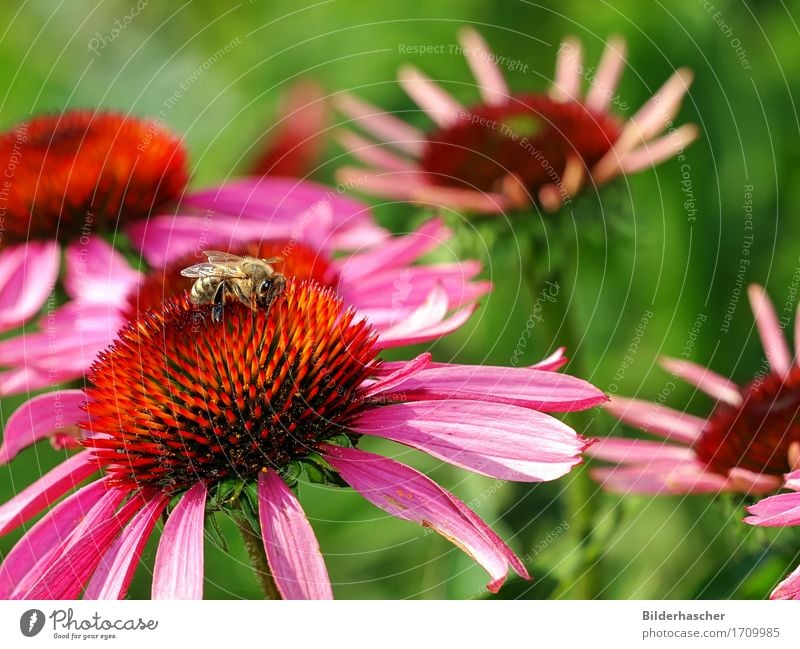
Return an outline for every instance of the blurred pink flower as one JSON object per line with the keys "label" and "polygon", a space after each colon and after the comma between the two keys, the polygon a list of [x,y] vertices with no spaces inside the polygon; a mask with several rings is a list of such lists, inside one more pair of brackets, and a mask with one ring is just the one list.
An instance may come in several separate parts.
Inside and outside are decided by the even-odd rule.
{"label": "blurred pink flower", "polygon": [[[609,110],[625,60],[625,42],[619,38],[609,41],[595,76],[583,68],[581,42],[570,37],[559,48],[555,82],[548,93],[515,93],[508,89],[498,64],[482,37],[474,29],[464,28],[459,39],[480,91],[483,103],[465,107],[415,67],[407,65],[399,71],[400,84],[437,126],[425,132],[351,95],[340,95],[337,107],[374,140],[346,131],[341,137],[342,145],[369,167],[363,168],[346,167],[340,170],[339,179],[374,194],[400,200],[432,204],[481,213],[498,213],[539,203],[546,211],[556,211],[586,184],[599,185],[621,174],[630,174],[655,165],[677,154],[699,135],[694,124],[671,128],[692,78],[690,70],[680,69],[624,124]],[[590,77],[591,87],[584,97],[581,88],[583,77]]]}
{"label": "blurred pink flower", "polygon": [[623,421],[648,433],[662,437],[664,441],[617,438],[603,438],[588,451],[592,457],[615,463],[614,467],[595,469],[591,474],[608,489],[616,492],[665,493],[714,493],[724,491],[751,493],[775,492],[781,485],[783,474],[800,466],[800,425],[795,421],[800,402],[800,366],[794,362],[771,303],[761,287],[752,284],[749,288],[749,297],[770,369],[766,375],[757,377],[747,387],[740,387],[710,370],[685,360],[664,358],[661,363],[667,370],[695,386],[716,400],[717,404],[706,419],[668,408],[662,404],[615,397],[605,407]]}
{"label": "blurred pink flower", "polygon": [[[779,527],[800,526],[800,469],[786,475],[785,488],[792,490],[792,493],[783,493],[766,498],[747,508],[750,515],[743,520],[748,524],[766,527]],[[771,599],[779,599],[800,600],[800,565],[794,571],[781,582],[771,594]]]}
{"label": "blurred pink flower", "polygon": [[321,462],[364,497],[393,516],[422,524],[453,541],[489,573],[489,590],[499,590],[510,567],[525,579],[529,574],[510,548],[465,504],[419,472],[396,461],[355,448],[363,436],[384,438],[425,452],[441,460],[497,479],[533,482],[556,479],[578,464],[588,441],[547,413],[580,410],[602,403],[605,395],[583,380],[553,372],[565,362],[560,351],[534,368],[483,367],[431,362],[428,353],[407,362],[381,362],[379,334],[365,321],[359,321],[332,291],[308,280],[290,280],[283,295],[269,309],[254,312],[239,303],[228,305],[222,324],[211,321],[210,306],[193,307],[186,295],[172,299],[124,328],[111,348],[101,354],[87,378],[87,389],[48,393],[26,403],[7,421],[3,458],[8,461],[20,450],[57,432],[59,444],[84,448],[0,507],[0,533],[6,533],[50,508],[11,550],[0,567],[0,598],[123,598],[157,518],[169,511],[155,558],[152,592],[154,598],[200,598],[203,593],[203,532],[208,503],[223,500],[219,489],[233,479],[252,495],[251,508],[277,588],[284,598],[331,598],[332,590],[318,542],[293,490],[292,465]]}
{"label": "blurred pink flower", "polygon": [[[416,231],[400,237],[372,230],[368,238],[370,247],[348,255],[321,241],[302,243],[302,220],[288,228],[264,218],[245,226],[240,219],[231,219],[221,241],[209,235],[209,247],[221,247],[226,251],[264,258],[279,256],[285,260],[275,267],[286,275],[302,279],[312,279],[331,287],[377,329],[381,344],[387,347],[413,337],[419,343],[436,339],[460,327],[474,311],[477,299],[491,290],[490,282],[474,280],[482,265],[475,261],[423,264],[414,264],[421,256],[445,246],[453,233],[438,219],[430,220]],[[152,260],[167,264],[142,275],[101,238],[93,238],[84,245],[67,247],[64,286],[70,299],[40,321],[39,330],[0,341],[0,365],[6,368],[0,375],[0,394],[24,393],[83,376],[99,352],[111,344],[117,331],[138,314],[190,289],[192,282],[180,275],[180,270],[205,259],[200,250],[195,216],[195,227],[180,232],[176,227],[162,245],[173,250],[192,250],[177,257],[157,246],[158,237],[150,237],[147,249]],[[316,220],[308,224],[307,240],[332,231]]]}

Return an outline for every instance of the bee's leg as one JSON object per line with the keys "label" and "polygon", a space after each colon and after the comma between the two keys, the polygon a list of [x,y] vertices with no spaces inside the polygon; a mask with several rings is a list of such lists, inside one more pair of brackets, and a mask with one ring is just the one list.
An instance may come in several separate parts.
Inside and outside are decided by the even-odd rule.
{"label": "bee's leg", "polygon": [[221,322],[224,306],[224,290],[225,282],[221,280],[214,294],[212,312],[211,316],[213,322]]}

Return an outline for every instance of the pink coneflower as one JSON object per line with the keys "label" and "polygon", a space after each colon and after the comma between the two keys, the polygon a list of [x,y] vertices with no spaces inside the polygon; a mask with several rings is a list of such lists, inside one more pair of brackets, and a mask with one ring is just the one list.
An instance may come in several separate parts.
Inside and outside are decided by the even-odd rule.
{"label": "pink coneflower", "polygon": [[[781,527],[800,526],[800,469],[786,475],[785,488],[793,491],[789,493],[783,493],[766,498],[747,508],[750,515],[743,520],[748,524],[766,527]],[[771,594],[771,599],[777,599],[800,600],[800,565],[780,583]],[[796,459],[800,465],[800,455]]]}
{"label": "pink coneflower", "polygon": [[342,304],[332,291],[313,282],[292,280],[268,311],[253,311],[237,302],[227,306],[223,322],[212,322],[209,306],[194,307],[184,294],[147,313],[123,329],[114,344],[93,364],[85,391],[72,390],[35,397],[10,418],[6,430],[7,458],[63,425],[56,440],[61,445],[86,447],[0,507],[0,533],[10,532],[93,476],[100,475],[53,507],[22,538],[0,566],[0,597],[20,598],[118,598],[124,596],[144,546],[159,516],[168,512],[155,559],[152,593],[155,598],[199,598],[203,591],[203,534],[205,518],[215,509],[223,509],[259,536],[278,590],[283,598],[329,598],[333,594],[318,543],[292,488],[302,476],[325,475],[336,477],[394,516],[419,523],[444,535],[473,557],[490,574],[489,590],[497,591],[510,567],[525,579],[529,574],[510,548],[462,502],[411,467],[357,448],[368,437],[380,437],[424,451],[442,460],[487,476],[530,482],[556,479],[577,464],[588,441],[548,413],[586,409],[603,401],[604,395],[583,380],[550,371],[564,362],[559,353],[536,368],[505,368],[433,363],[427,354],[407,362],[381,362],[377,332]]}
{"label": "pink coneflower", "polygon": [[400,69],[400,84],[436,125],[431,131],[421,131],[394,116],[349,95],[339,97],[338,107],[378,142],[345,132],[341,142],[351,153],[371,167],[367,170],[346,167],[339,172],[342,182],[357,182],[366,191],[401,200],[436,204],[483,213],[498,213],[536,203],[553,212],[586,184],[601,184],[616,176],[650,167],[676,154],[697,137],[697,127],[688,124],[657,137],[671,125],[691,81],[691,72],[680,68],[631,119],[623,123],[609,109],[625,59],[625,43],[617,38],[608,44],[588,94],[582,95],[582,47],[576,39],[566,40],[559,49],[555,82],[548,93],[515,93],[510,91],[486,43],[476,31],[466,28],[460,33],[460,41],[481,93],[482,103],[465,107],[412,65]]}
{"label": "pink coneflower", "polygon": [[[414,337],[417,343],[436,339],[461,326],[474,311],[476,299],[492,288],[488,281],[472,281],[482,268],[476,261],[412,265],[416,259],[444,245],[452,234],[438,219],[432,219],[415,232],[402,236],[385,235],[373,246],[355,254],[332,256],[335,250],[319,249],[300,240],[272,238],[273,224],[265,221],[255,241],[256,227],[243,228],[241,241],[237,229],[231,229],[221,246],[235,254],[266,258],[277,256],[285,259],[275,266],[283,274],[300,279],[312,279],[335,290],[363,318],[367,318],[379,334],[384,347]],[[70,300],[41,319],[38,331],[0,341],[0,365],[8,369],[0,373],[0,394],[23,393],[84,376],[98,352],[110,345],[120,327],[140,313],[160,305],[164,299],[184,293],[190,285],[179,271],[206,258],[196,248],[145,274],[134,270],[117,251],[97,237],[85,245],[67,248],[64,285]],[[180,249],[187,240],[175,238],[166,244]],[[185,233],[190,239],[198,236],[197,232]]]}
{"label": "pink coneflower", "polygon": [[[281,178],[250,178],[186,194],[188,177],[187,158],[181,141],[155,120],[140,119],[115,113],[72,110],[59,115],[35,117],[0,135],[0,165],[4,165],[4,182],[0,188],[0,331],[17,327],[35,315],[46,302],[59,275],[62,246],[76,254],[95,238],[124,232],[148,260],[170,249],[183,250],[200,236],[210,243],[225,242],[233,229],[261,231],[268,220],[276,236],[290,237],[305,213],[316,238],[327,245],[355,248],[370,243],[385,232],[373,223],[366,207],[319,185]],[[148,218],[172,208],[173,215],[156,217],[148,226]]]}
{"label": "pink coneflower", "polygon": [[685,360],[663,358],[662,364],[668,371],[694,385],[717,401],[710,416],[703,418],[671,409],[661,404],[614,397],[606,407],[623,421],[662,438],[666,441],[614,438],[602,439],[588,451],[593,457],[616,463],[617,467],[597,469],[592,473],[606,488],[620,492],[667,493],[691,493],[731,491],[747,493],[768,493],[780,487],[783,474],[797,467],[800,460],[800,426],[796,421],[800,404],[800,367],[794,362],[771,303],[761,287],[753,285],[749,287],[749,297],[769,365],[769,371],[742,388],[708,369]]}

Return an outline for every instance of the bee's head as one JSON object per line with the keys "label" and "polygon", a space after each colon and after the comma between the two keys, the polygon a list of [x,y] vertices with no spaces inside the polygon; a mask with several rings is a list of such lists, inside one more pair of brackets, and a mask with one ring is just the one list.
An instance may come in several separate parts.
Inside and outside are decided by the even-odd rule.
{"label": "bee's head", "polygon": [[286,282],[283,275],[277,273],[265,278],[258,283],[256,287],[256,293],[259,304],[264,305],[268,305],[276,297],[280,294],[285,287]]}

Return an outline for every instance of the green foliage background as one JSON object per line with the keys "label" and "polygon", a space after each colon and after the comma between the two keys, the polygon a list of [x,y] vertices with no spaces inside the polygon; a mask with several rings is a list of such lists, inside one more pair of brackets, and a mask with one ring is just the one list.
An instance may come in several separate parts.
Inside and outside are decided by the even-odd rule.
{"label": "green foliage background", "polygon": [[[745,228],[745,191],[752,184],[754,243],[742,281],[765,284],[781,311],[800,263],[796,210],[800,198],[797,96],[800,91],[798,3],[722,0],[672,3],[635,0],[604,2],[442,0],[384,3],[332,0],[320,2],[147,2],[118,35],[95,53],[88,48],[93,38],[108,37],[135,5],[127,1],[77,2],[4,2],[0,7],[0,125],[5,128],[39,111],[102,106],[156,116],[181,84],[228,43],[230,51],[213,62],[162,115],[171,129],[184,134],[193,159],[195,187],[242,173],[275,118],[279,94],[298,76],[314,76],[330,91],[350,90],[425,127],[429,124],[395,83],[395,69],[405,61],[418,65],[468,105],[478,99],[465,59],[449,50],[462,23],[477,26],[497,53],[528,65],[505,74],[514,90],[543,90],[551,79],[558,43],[565,34],[576,34],[586,44],[586,65],[596,65],[607,36],[621,33],[629,42],[629,61],[619,91],[631,114],[680,65],[693,68],[696,80],[676,123],[696,122],[703,132],[682,163],[673,161],[615,184],[597,197],[587,196],[559,215],[466,222],[447,216],[459,232],[455,252],[480,256],[497,288],[467,328],[433,347],[437,359],[508,365],[533,305],[539,282],[553,263],[565,267],[558,304],[543,307],[548,332],[538,331],[520,359],[531,363],[569,339],[572,370],[606,390],[650,399],[667,389],[667,404],[702,416],[713,406],[708,399],[673,380],[654,363],[660,354],[680,355],[700,314],[706,317],[690,357],[744,384],[761,364],[763,355],[744,294],[735,304],[730,330],[722,331],[723,316],[735,299]],[[447,467],[406,450],[372,444],[423,469],[472,505],[529,563],[535,582],[511,581],[498,597],[707,598],[762,598],[798,559],[799,533],[769,533],[739,525],[742,503],[735,498],[614,496],[588,491],[579,471],[555,483],[532,486],[502,484]],[[301,498],[320,540],[338,598],[466,598],[486,596],[484,575],[466,556],[438,536],[389,517],[350,491],[306,486]],[[260,596],[233,529],[229,525],[232,557],[207,543],[207,598]],[[5,501],[59,459],[43,444],[0,470],[0,500]],[[406,232],[424,217],[408,206],[378,204],[375,212],[384,225]],[[595,436],[621,432],[609,415],[597,413],[576,423]],[[315,177],[328,180],[347,157],[333,141]],[[408,55],[404,46],[445,44],[445,54]],[[139,569],[131,596],[149,596],[149,571]],[[645,311],[653,313],[634,354],[629,352]],[[0,557],[20,537],[17,532],[0,540]],[[5,419],[22,399],[4,399],[1,414]],[[591,516],[591,539],[575,532]],[[571,335],[560,315],[566,311],[577,325]],[[153,543],[145,558],[152,565]],[[688,188],[695,205],[686,205]]]}

